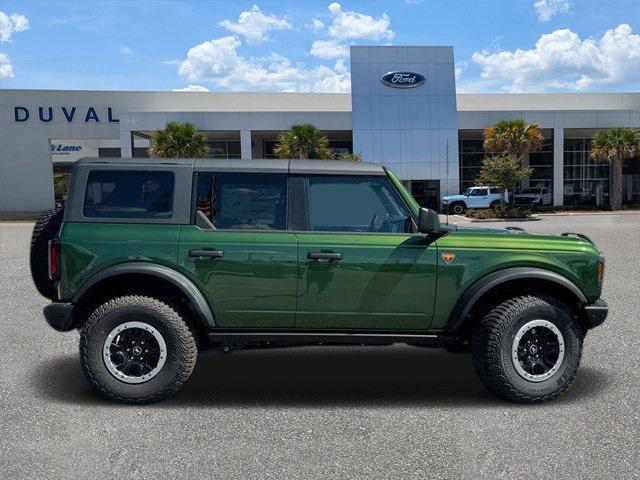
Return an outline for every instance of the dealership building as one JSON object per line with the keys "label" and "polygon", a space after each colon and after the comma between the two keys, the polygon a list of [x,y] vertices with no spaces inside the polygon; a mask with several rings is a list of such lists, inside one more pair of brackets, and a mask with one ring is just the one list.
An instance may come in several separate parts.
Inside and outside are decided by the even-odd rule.
{"label": "dealership building", "polygon": [[[54,176],[58,198],[63,194],[65,176],[79,157],[146,157],[150,136],[169,121],[191,122],[209,141],[211,157],[245,159],[272,158],[278,134],[296,124],[311,123],[323,131],[335,152],[359,152],[364,160],[382,164],[397,173],[421,204],[435,207],[442,195],[457,193],[472,185],[486,154],[482,150],[482,130],[501,119],[520,119],[540,125],[545,138],[544,146],[523,159],[534,171],[522,186],[544,186],[552,190],[554,205],[606,205],[609,200],[609,166],[589,159],[590,139],[601,129],[617,126],[640,128],[640,93],[576,94],[456,94],[453,47],[351,46],[351,94],[291,93],[139,92],[40,90],[0,90],[0,214],[6,216],[36,212],[54,206]],[[623,202],[640,204],[640,161],[633,160],[624,164]]]}

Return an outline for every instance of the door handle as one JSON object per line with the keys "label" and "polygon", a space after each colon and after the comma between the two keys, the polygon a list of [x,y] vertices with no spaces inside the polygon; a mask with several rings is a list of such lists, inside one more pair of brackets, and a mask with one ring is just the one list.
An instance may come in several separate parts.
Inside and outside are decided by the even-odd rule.
{"label": "door handle", "polygon": [[342,253],[332,252],[307,252],[307,259],[312,260],[321,260],[338,261],[342,259]]}
{"label": "door handle", "polygon": [[221,250],[209,250],[203,249],[199,250],[195,249],[193,250],[189,250],[189,257],[195,257],[199,258],[203,257],[216,258],[220,258],[224,256],[224,252]]}

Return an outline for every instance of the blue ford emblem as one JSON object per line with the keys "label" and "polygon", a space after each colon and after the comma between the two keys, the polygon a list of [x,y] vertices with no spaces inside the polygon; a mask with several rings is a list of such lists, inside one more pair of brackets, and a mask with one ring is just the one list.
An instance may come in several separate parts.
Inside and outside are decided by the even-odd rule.
{"label": "blue ford emblem", "polygon": [[393,71],[385,74],[381,79],[382,83],[388,86],[396,88],[413,88],[425,83],[425,77],[418,73],[406,71]]}

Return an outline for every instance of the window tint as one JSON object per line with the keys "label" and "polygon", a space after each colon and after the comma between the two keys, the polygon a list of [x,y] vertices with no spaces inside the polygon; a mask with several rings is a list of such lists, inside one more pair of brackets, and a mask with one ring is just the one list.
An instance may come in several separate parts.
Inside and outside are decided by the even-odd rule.
{"label": "window tint", "polygon": [[173,207],[174,185],[174,176],[173,172],[156,171],[107,170],[94,170],[89,173],[87,183],[83,208],[84,217],[165,219],[171,217]]}
{"label": "window tint", "polygon": [[196,196],[196,208],[204,213],[218,229],[286,230],[286,179],[284,175],[272,174],[208,173],[199,173],[198,178]]}
{"label": "window tint", "polygon": [[487,195],[487,189],[479,188],[475,189],[471,189],[469,193],[469,196],[483,196]]}
{"label": "window tint", "polygon": [[309,214],[310,230],[318,231],[365,232],[381,232],[400,233],[410,231],[411,224],[409,211],[402,202],[386,177],[311,176],[309,180]]}
{"label": "window tint", "polygon": [[499,188],[491,188],[490,190],[490,194],[499,194],[500,192]]}

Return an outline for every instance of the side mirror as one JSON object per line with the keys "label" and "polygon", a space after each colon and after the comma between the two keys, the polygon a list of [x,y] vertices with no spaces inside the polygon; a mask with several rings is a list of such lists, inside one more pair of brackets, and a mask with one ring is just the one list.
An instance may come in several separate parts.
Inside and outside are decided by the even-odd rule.
{"label": "side mirror", "polygon": [[440,231],[440,225],[439,216],[437,212],[433,210],[425,208],[421,208],[419,212],[418,221],[418,231],[421,233],[432,233]]}

